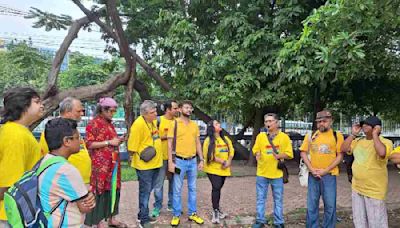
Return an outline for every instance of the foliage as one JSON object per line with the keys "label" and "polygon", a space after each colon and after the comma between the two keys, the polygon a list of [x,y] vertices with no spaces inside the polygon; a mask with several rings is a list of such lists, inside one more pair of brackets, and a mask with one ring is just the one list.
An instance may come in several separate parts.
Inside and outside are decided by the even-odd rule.
{"label": "foliage", "polygon": [[133,17],[128,23],[127,34],[135,44],[144,44],[144,54],[153,64],[159,68],[167,81],[174,86],[176,94],[180,97],[194,100],[197,105],[211,112],[223,112],[240,113],[243,119],[249,118],[254,109],[272,106],[279,106],[283,111],[287,109],[295,91],[287,90],[288,86],[282,82],[278,69],[274,63],[285,40],[293,40],[300,32],[302,28],[301,22],[314,7],[318,7],[323,2],[319,1],[270,1],[181,1],[143,1],[131,0],[123,2],[123,11]]}
{"label": "foliage", "polygon": [[32,47],[30,43],[24,42],[20,42],[18,43],[12,43],[7,46],[7,51],[0,52],[0,91],[4,91],[8,88],[19,85],[25,85],[32,86],[39,89],[44,89],[47,74],[50,68],[50,57],[47,55]]}
{"label": "foliage", "polygon": [[382,1],[371,0],[361,1],[338,1],[331,1],[313,12],[304,22],[303,30],[298,39],[285,43],[285,48],[281,50],[276,64],[288,82],[294,85],[298,84],[304,87],[318,88],[325,103],[340,110],[344,113],[352,114],[363,113],[388,113],[393,112],[400,97],[395,91],[395,86],[400,84],[398,72],[399,66],[399,49],[400,3],[388,0]]}
{"label": "foliage", "polygon": [[63,14],[59,16],[51,13],[45,12],[37,8],[33,7],[30,8],[28,16],[25,16],[26,19],[30,19],[34,18],[38,20],[33,24],[33,28],[38,28],[45,27],[45,31],[49,31],[53,29],[60,30],[65,30],[69,26],[72,24],[72,17],[68,15]]}

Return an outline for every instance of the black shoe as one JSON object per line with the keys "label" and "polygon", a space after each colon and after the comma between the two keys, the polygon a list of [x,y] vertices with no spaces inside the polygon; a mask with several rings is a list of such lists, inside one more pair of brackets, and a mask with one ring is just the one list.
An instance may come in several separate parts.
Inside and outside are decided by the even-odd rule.
{"label": "black shoe", "polygon": [[284,228],[284,224],[274,224],[273,227],[276,228]]}

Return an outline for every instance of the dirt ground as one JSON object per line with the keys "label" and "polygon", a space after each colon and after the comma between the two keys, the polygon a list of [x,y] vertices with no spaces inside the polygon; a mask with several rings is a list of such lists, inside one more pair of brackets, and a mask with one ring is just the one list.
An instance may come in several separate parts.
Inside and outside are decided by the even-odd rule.
{"label": "dirt ground", "polygon": [[[255,181],[256,167],[247,166],[244,162],[235,162],[232,169],[236,177],[228,178],[222,190],[221,203],[222,210],[228,213],[229,216],[218,226],[211,224],[211,184],[207,178],[199,178],[197,182],[197,213],[205,219],[205,224],[201,227],[250,227],[255,218],[256,208],[256,200]],[[297,176],[298,170],[297,164],[293,162],[288,165],[290,176],[289,183],[285,185],[284,192],[284,199],[285,227],[305,227],[306,201],[306,197],[307,189],[300,186]],[[347,176],[343,168],[341,168],[341,174],[337,180],[337,210],[339,221],[336,227],[343,228],[353,227],[352,223],[351,202],[351,185],[347,180]],[[129,227],[137,227],[138,199],[138,181],[123,182],[122,190],[119,219],[129,224]],[[389,219],[389,223],[390,227],[400,227],[400,179],[399,172],[393,166],[389,166],[389,187],[387,199]],[[185,181],[182,199],[183,214],[180,227],[198,227],[187,220],[187,188]],[[169,223],[172,217],[171,213],[164,208],[154,227],[169,227]],[[266,209],[267,216],[271,224],[272,205],[273,207],[271,190],[269,190],[267,198]],[[149,206],[151,211],[154,200],[152,195]],[[164,205],[167,198],[167,194],[164,190]],[[165,182],[165,188],[167,188],[167,182]],[[321,202],[321,212],[323,207]]]}

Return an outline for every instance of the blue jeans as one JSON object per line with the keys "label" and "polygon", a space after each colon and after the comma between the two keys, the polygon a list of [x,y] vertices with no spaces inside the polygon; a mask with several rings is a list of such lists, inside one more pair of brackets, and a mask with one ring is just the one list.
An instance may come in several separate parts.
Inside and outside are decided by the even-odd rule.
{"label": "blue jeans", "polygon": [[307,207],[307,213],[306,228],[319,228],[319,202],[321,195],[323,200],[324,206],[324,213],[323,228],[334,228],[336,224],[336,198],[337,194],[336,183],[336,177],[330,174],[324,175],[321,179],[314,177],[310,172],[308,179]]}
{"label": "blue jeans", "polygon": [[173,216],[179,216],[182,214],[181,195],[184,178],[187,173],[188,193],[188,215],[191,215],[192,213],[196,213],[196,190],[197,168],[197,159],[195,158],[188,160],[183,160],[176,157],[175,165],[181,170],[179,174],[174,173],[173,188]]}
{"label": "blue jeans", "polygon": [[258,176],[256,178],[256,190],[257,200],[256,205],[257,213],[256,222],[266,224],[267,222],[265,216],[265,205],[266,199],[268,192],[268,186],[271,184],[273,198],[274,204],[274,225],[284,224],[283,211],[283,194],[284,190],[283,185],[283,178],[272,179]]}
{"label": "blue jeans", "polygon": [[[164,182],[166,177],[166,173],[168,169],[168,160],[164,160],[163,163],[163,167],[160,168],[159,174],[156,181],[156,185],[154,187],[154,195],[155,201],[153,207],[161,210],[163,202],[163,190]],[[172,207],[173,189],[173,182],[172,178],[168,180],[168,207]]]}
{"label": "blue jeans", "polygon": [[149,209],[148,205],[151,192],[154,187],[156,183],[156,181],[160,168],[156,168],[158,169],[144,170],[140,170],[136,169],[137,177],[138,175],[139,185],[139,209],[138,218],[140,221],[140,223],[144,224],[149,222]]}

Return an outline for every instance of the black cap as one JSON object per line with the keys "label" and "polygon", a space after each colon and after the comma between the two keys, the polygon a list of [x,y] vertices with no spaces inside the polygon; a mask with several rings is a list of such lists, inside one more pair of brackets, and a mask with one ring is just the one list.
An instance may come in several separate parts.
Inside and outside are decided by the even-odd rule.
{"label": "black cap", "polygon": [[363,126],[361,125],[366,124],[372,127],[376,127],[374,126],[378,125],[382,126],[382,122],[381,121],[378,117],[375,116],[371,116],[366,119],[362,121],[360,121],[360,125]]}

